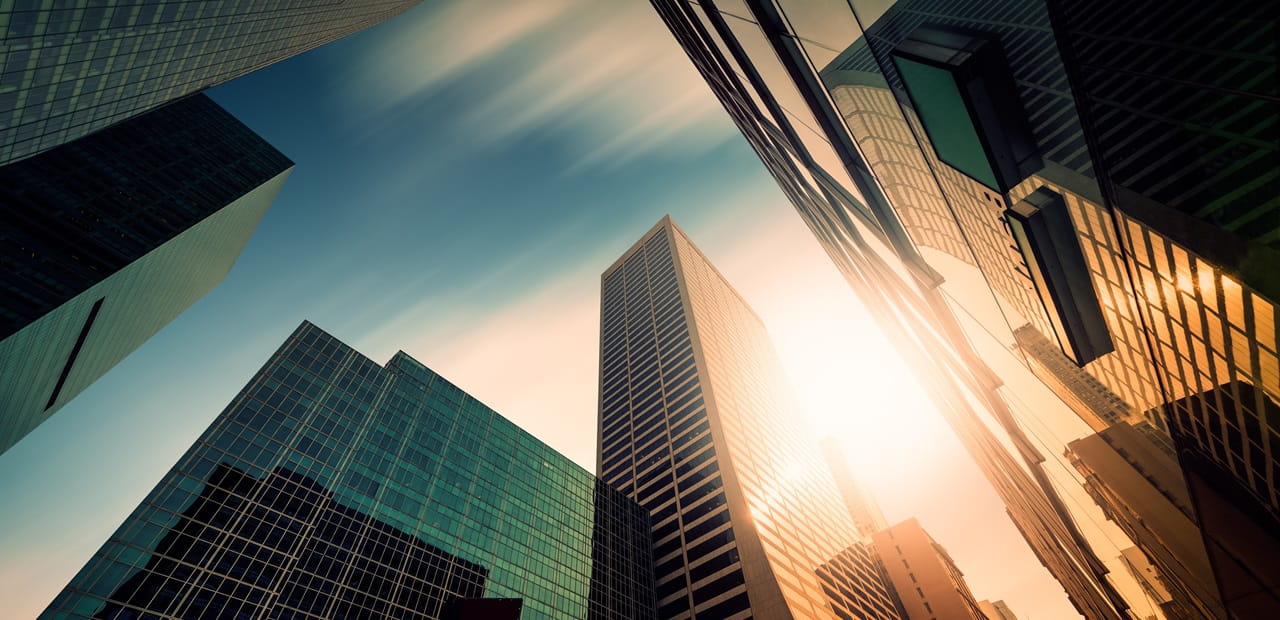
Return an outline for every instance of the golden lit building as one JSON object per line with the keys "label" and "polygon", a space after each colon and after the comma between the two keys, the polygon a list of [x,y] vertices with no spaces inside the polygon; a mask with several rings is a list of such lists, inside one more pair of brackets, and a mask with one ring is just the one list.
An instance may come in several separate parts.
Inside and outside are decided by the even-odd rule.
{"label": "golden lit building", "polygon": [[874,534],[875,549],[883,563],[907,615],[910,620],[956,619],[985,620],[985,616],[971,592],[961,572],[945,549],[934,540],[914,517]]}
{"label": "golden lit building", "polygon": [[660,618],[899,618],[891,597],[844,504],[814,438],[807,434],[766,329],[752,310],[668,216],[658,223],[602,275],[599,473],[603,479],[650,510]]}
{"label": "golden lit building", "polygon": [[[1177,457],[1178,473],[1192,489],[1197,526],[1209,542],[1210,575],[1227,607],[1239,616],[1280,616],[1280,569],[1260,549],[1280,548],[1280,346],[1275,327],[1280,289],[1279,125],[1274,76],[1274,10],[1259,0],[1230,3],[1101,3],[1088,0],[860,0],[830,4],[790,0],[719,3],[653,0],[654,6],[815,236],[929,390],[937,406],[1005,502],[1012,520],[1083,616],[1121,619],[1146,600],[1125,598],[1111,582],[1131,578],[1115,559],[1122,545],[1097,535],[1091,508],[1062,499],[1080,493],[1078,482],[1065,476],[1064,444],[1083,435],[1079,419],[1096,432],[1118,423],[1141,425]],[[1220,24],[1204,31],[1188,42],[1186,24]],[[1037,378],[1060,402],[1038,402]]]}
{"label": "golden lit building", "polygon": [[987,620],[1017,620],[1016,616],[1011,610],[1007,604],[1002,600],[990,601],[984,600],[978,602],[979,607],[986,616]]}

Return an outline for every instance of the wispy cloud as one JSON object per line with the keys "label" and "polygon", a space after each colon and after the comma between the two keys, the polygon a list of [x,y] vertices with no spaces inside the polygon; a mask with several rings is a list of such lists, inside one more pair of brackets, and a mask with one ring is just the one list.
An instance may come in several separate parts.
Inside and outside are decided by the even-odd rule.
{"label": "wispy cloud", "polygon": [[717,100],[651,8],[645,3],[591,0],[511,0],[497,10],[489,3],[457,2],[434,6],[405,15],[395,34],[351,65],[351,106],[374,116],[436,94],[448,84],[467,84],[488,95],[459,118],[469,139],[482,146],[500,144],[535,133],[552,134],[568,142],[577,158],[568,168],[620,165],[643,155],[686,156],[707,152],[736,134]]}
{"label": "wispy cloud", "polygon": [[353,65],[350,94],[369,110],[384,110],[426,93],[444,81],[461,73],[542,30],[571,7],[573,0],[522,0],[504,3],[501,10],[489,3],[463,1],[432,3],[402,17],[392,24],[397,28],[393,34],[381,38],[372,50]]}

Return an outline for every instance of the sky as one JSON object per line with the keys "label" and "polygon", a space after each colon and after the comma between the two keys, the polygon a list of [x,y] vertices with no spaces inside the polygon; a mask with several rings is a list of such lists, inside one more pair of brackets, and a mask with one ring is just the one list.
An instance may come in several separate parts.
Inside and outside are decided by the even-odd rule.
{"label": "sky", "polygon": [[1021,618],[1074,618],[1064,594],[1026,548],[997,499],[647,3],[580,0],[512,0],[496,13],[489,2],[430,2],[381,25],[210,90],[212,97],[297,162],[296,168],[226,281],[0,459],[0,617],[36,616],[290,333],[305,318],[380,362],[403,349],[586,468],[594,469],[598,370],[599,274],[662,216],[669,213],[764,319],[814,430],[839,437],[855,472],[878,498],[892,523],[915,515],[957,561],[977,598],[1005,599]]}

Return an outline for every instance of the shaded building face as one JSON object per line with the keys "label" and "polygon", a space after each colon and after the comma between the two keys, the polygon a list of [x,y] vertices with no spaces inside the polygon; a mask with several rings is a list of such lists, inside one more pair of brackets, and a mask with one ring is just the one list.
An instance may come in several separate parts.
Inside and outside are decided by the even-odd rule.
{"label": "shaded building face", "polygon": [[382,367],[306,322],[289,339],[46,610],[45,616],[124,618],[150,615],[196,615],[201,608],[248,616],[450,618],[475,613],[523,613],[529,617],[652,618],[654,614],[648,518],[643,509],[401,352]]}
{"label": "shaded building face", "polygon": [[223,280],[293,167],[290,160],[208,98],[199,94],[0,169],[0,318],[0,451],[9,447]]}
{"label": "shaded building face", "polygon": [[[1241,460],[1247,441],[1254,441],[1262,424],[1274,424],[1280,420],[1280,406],[1249,384],[1233,383],[1171,403],[1165,407],[1179,423],[1174,427],[1173,438],[1187,483],[1190,498],[1224,605],[1236,617],[1265,617],[1280,614],[1280,521],[1264,499],[1274,496],[1276,485],[1250,476],[1252,484],[1243,483],[1241,472],[1248,472]],[[1244,434],[1228,426],[1227,442],[1220,442],[1215,428],[1221,418],[1239,423],[1245,429]]]}
{"label": "shaded building face", "polygon": [[[993,367],[1015,386],[1027,372],[1039,378],[1096,431],[1116,422],[1150,424],[1170,445],[1178,434],[1208,448],[1198,453],[1245,490],[1240,500],[1275,517],[1279,428],[1254,414],[1280,397],[1274,247],[1274,158],[1274,56],[1259,52],[1274,41],[1275,10],[1261,2],[1108,5],[1089,1],[915,0],[822,4],[802,1],[709,3],[657,0],[653,3],[836,265],[935,392],[935,399],[1006,502],[1028,541],[1060,540],[1087,516],[1057,499],[1043,472],[1044,459],[1061,458],[1062,446],[1032,449],[1026,418],[1060,428],[1075,423],[1046,408],[1030,407],[991,388]],[[1125,606],[1089,545],[1070,544],[1066,550],[1036,549],[1085,615],[1123,616]],[[1034,492],[986,440],[973,440],[982,423],[1042,488]],[[1238,415],[1218,407],[1214,387],[1231,384],[1253,386]],[[1200,402],[1201,427],[1183,426],[1190,399]],[[1018,357],[1011,365],[1003,358],[1014,344]]]}
{"label": "shaded building face", "polygon": [[860,539],[816,444],[797,425],[798,416],[770,341],[759,319],[682,232],[667,217],[602,275],[600,471],[602,479],[639,501],[653,516],[654,559],[660,617],[726,618],[794,615],[893,618],[898,615],[874,566],[848,551]]}
{"label": "shaded building face", "polygon": [[1238,267],[1247,281],[1256,276],[1274,285],[1277,280],[1265,267],[1276,262],[1280,235],[1280,129],[1273,120],[1280,114],[1280,86],[1273,43],[1280,35],[1275,6],[1254,0],[1225,3],[1176,2],[1170,5],[1145,2],[1108,3],[1085,0],[1055,0],[1056,28],[1073,73],[1072,85],[1098,161],[1098,178],[1112,205],[1165,232],[1178,243],[1217,262]]}
{"label": "shaded building face", "polygon": [[321,4],[254,0],[212,3],[180,1],[157,3],[129,2],[88,5],[81,3],[22,3],[0,12],[0,56],[5,57],[0,72],[0,166],[94,132],[164,104],[324,44],[390,18],[416,4],[414,0],[368,0]]}

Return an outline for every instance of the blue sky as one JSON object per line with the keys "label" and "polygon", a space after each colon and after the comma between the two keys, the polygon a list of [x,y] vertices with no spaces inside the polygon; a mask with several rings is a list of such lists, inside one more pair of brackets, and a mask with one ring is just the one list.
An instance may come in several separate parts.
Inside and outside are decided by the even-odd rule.
{"label": "blue sky", "polygon": [[[1028,601],[1052,599],[1055,587],[1035,564],[1021,576],[978,567],[979,555],[992,549],[1034,563],[973,468],[929,406],[874,387],[890,353],[755,156],[647,5],[539,0],[511,3],[501,15],[488,15],[487,3],[428,3],[394,20],[214,89],[209,94],[294,160],[298,166],[225,282],[0,459],[0,596],[19,617],[38,613],[300,321],[309,319],[379,362],[404,349],[586,467],[594,460],[599,273],[664,214],[671,214],[765,318],[784,358],[837,370],[828,360],[862,350],[867,362],[849,361],[865,381],[862,404],[875,419],[893,410],[901,439],[930,454],[913,463],[877,463],[873,446],[851,456],[856,466],[895,470],[870,482],[892,519],[917,514],[965,568],[978,597],[1005,598],[1019,613],[1019,588]],[[973,502],[973,524],[923,514],[921,507],[942,501]],[[971,542],[946,535],[994,519],[1004,527]],[[814,367],[791,371],[847,390],[849,378]],[[804,330],[818,320],[848,328],[820,343]],[[1062,617],[1066,600],[1046,604],[1044,617]]]}

